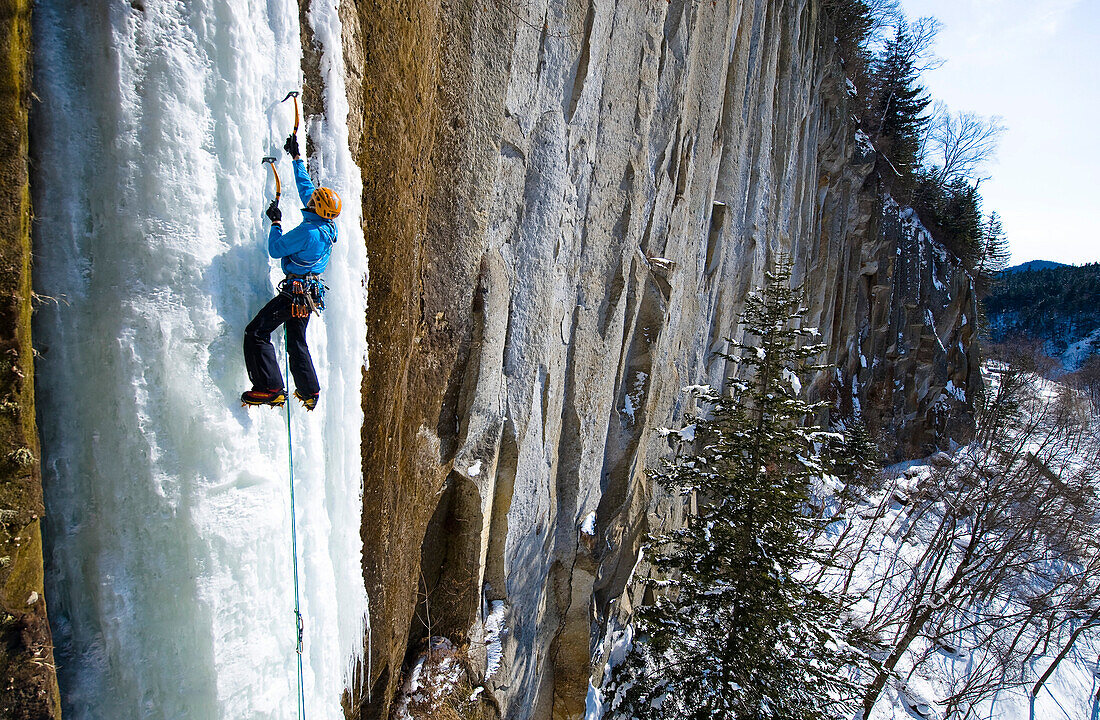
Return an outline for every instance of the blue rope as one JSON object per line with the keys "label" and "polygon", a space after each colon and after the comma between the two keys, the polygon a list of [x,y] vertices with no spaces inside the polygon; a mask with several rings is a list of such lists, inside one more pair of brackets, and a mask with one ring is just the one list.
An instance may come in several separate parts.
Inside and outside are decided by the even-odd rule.
{"label": "blue rope", "polygon": [[[294,494],[294,473],[291,422],[291,404],[289,396],[286,396],[286,412],[290,484],[290,503],[293,569],[294,593],[294,607],[296,630],[297,675],[298,701],[298,720],[305,720],[305,710],[303,664],[303,639],[304,625],[300,610],[299,591],[299,576],[297,556],[296,521]],[[284,395],[289,388],[289,340],[284,326],[284,357],[287,370],[284,387]]]}

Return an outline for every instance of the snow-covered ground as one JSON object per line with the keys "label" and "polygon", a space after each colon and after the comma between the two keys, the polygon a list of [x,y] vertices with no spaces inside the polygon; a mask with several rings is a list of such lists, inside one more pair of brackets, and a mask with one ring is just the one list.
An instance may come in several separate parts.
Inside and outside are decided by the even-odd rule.
{"label": "snow-covered ground", "polygon": [[[1100,354],[1100,328],[1092,329],[1087,320],[1079,320],[1072,322],[1068,319],[1063,318],[1059,321],[1051,321],[1049,326],[1037,336],[1041,341],[1041,355],[1055,362],[1045,373],[1054,378],[1059,378],[1066,374],[1078,371],[1090,357]],[[1026,338],[1033,335],[1021,328],[1027,324],[1020,318],[1021,312],[1014,310],[1008,310],[990,316],[991,335],[1011,344],[1020,336]]]}
{"label": "snow-covered ground", "polygon": [[[1100,589],[1100,560],[1094,543],[1098,513],[1087,503],[1078,506],[1074,489],[1097,487],[1093,469],[1100,464],[1100,420],[1060,384],[1029,375],[1022,384],[1023,412],[1014,419],[998,415],[992,443],[979,442],[928,458],[886,467],[872,490],[849,497],[836,478],[823,478],[815,490],[819,503],[836,517],[818,540],[835,565],[808,571],[824,585],[855,600],[850,613],[859,626],[874,630],[887,649],[876,656],[884,662],[909,624],[920,628],[891,673],[867,720],[904,720],[949,717],[948,698],[967,687],[979,692],[976,703],[959,702],[950,717],[999,720],[1099,720],[1100,710],[1100,613],[1095,595]],[[630,626],[609,633],[594,659],[605,661],[604,680],[630,649]],[[608,703],[601,688],[589,686],[585,720],[608,716]],[[1029,693],[1072,637],[1075,641],[1032,699]],[[991,393],[998,391],[1004,366],[989,366],[986,376]],[[1089,602],[1054,615],[1044,609],[1072,598]],[[1086,543],[1068,554],[1058,542],[1074,537]],[[908,622],[926,607],[937,607],[927,622]],[[1097,626],[1076,636],[1073,631],[1090,618]],[[1060,534],[1073,522],[1079,535]],[[1045,645],[1036,643],[1051,626]],[[1020,663],[1006,668],[1005,657]],[[1037,521],[1039,530],[1026,530]]]}
{"label": "snow-covered ground", "polygon": [[[1060,356],[1055,356],[1060,360],[1063,372],[1072,372],[1080,369],[1087,359],[1100,351],[1100,328],[1091,332],[1082,338],[1070,344]],[[1048,354],[1053,350],[1052,344],[1048,343]]]}
{"label": "snow-covered ground", "polygon": [[[36,291],[57,301],[40,306],[35,324],[46,515],[48,591],[66,718],[291,718],[297,715],[287,429],[286,414],[266,408],[243,409],[237,396],[249,386],[241,357],[242,332],[249,319],[271,296],[278,266],[266,256],[262,213],[275,188],[260,157],[279,155],[287,226],[299,221],[289,162],[280,149],[293,121],[293,106],[279,101],[302,84],[299,6],[290,0],[80,3],[44,0],[36,5],[34,151]],[[309,17],[324,56],[325,115],[302,123],[317,152],[309,159],[314,177],[343,195],[340,237],[326,276],[328,311],[310,323],[309,338],[324,392],[315,413],[291,408],[303,615],[306,705],[312,718],[342,718],[340,696],[359,657],[369,616],[361,569],[360,379],[365,356],[365,254],[359,219],[360,179],[348,148],[339,21],[334,4],[314,3]]]}
{"label": "snow-covered ground", "polygon": [[[946,587],[954,574],[976,584],[986,562],[991,565],[1004,557],[1026,559],[1030,554],[1006,549],[1017,527],[1027,523],[1028,498],[994,498],[998,511],[985,514],[971,508],[948,508],[953,503],[976,503],[990,491],[1031,487],[1038,493],[1050,478],[1054,486],[1090,471],[1097,461],[1096,437],[1098,422],[1094,415],[1084,441],[1059,445],[1067,436],[1051,432],[1064,390],[1056,383],[1031,376],[1027,381],[1022,422],[1029,432],[1009,423],[997,429],[999,447],[1012,447],[1021,464],[1007,475],[1017,477],[1036,466],[1035,482],[989,477],[989,485],[974,492],[958,491],[956,467],[977,467],[988,473],[1005,461],[1001,451],[989,453],[977,443],[929,459],[896,465],[883,471],[880,487],[845,512],[846,519],[831,525],[822,545],[843,548],[841,567],[851,567],[853,554],[859,557],[846,590],[859,599],[852,614],[861,621],[883,629],[881,637],[894,640],[916,605],[929,561],[947,543],[938,587]],[[1098,713],[1100,638],[1095,632],[1084,632],[1041,687],[1032,705],[1029,693],[1079,622],[1068,621],[1050,644],[1017,667],[1004,667],[1006,641],[1021,633],[1023,648],[1040,636],[1036,629],[1002,619],[1027,614],[1029,598],[1061,598],[1050,578],[1075,588],[1083,567],[1049,559],[1058,553],[1035,553],[1044,557],[1037,568],[1008,567],[1004,574],[982,577],[979,581],[1004,584],[984,599],[968,592],[925,593],[924,602],[958,603],[957,611],[934,615],[900,660],[868,720],[908,720],[912,718],[942,718],[947,715],[944,700],[960,690],[969,678],[1003,673],[1010,679],[1006,687],[988,694],[967,716],[965,706],[953,716],[1003,720],[1049,719],[1096,720]],[[1055,518],[1062,509],[1044,501],[1038,508]],[[986,373],[992,391],[996,391],[999,375]],[[1007,518],[1003,528],[989,528],[988,523]],[[1083,585],[1095,593],[1096,576]],[[993,624],[1003,624],[1005,631],[991,631]],[[1096,557],[1094,548],[1084,555]]]}
{"label": "snow-covered ground", "polygon": [[[470,646],[456,647],[448,638],[437,636],[430,637],[425,648],[407,672],[393,702],[392,717],[396,720],[419,720],[423,718],[454,717],[484,717],[484,708],[480,707],[486,701],[485,684],[499,672],[503,655],[503,637],[508,634],[507,619],[507,604],[501,600],[495,600],[482,607],[483,617],[474,630]],[[478,674],[468,652],[472,645],[484,650],[484,670]]]}
{"label": "snow-covered ground", "polygon": [[[940,718],[945,716],[941,700],[949,696],[965,676],[988,659],[983,656],[984,647],[954,647],[939,645],[922,636],[917,639],[896,669],[898,676],[887,683],[884,692],[867,720],[910,720],[915,717]],[[1100,646],[1092,636],[1083,636],[1073,651],[1044,684],[1035,702],[1034,716],[1029,715],[1030,702],[1026,688],[1017,687],[1003,690],[981,706],[981,711],[971,717],[1001,720],[1053,719],[1094,720],[1095,697],[1100,686],[1094,673],[1099,659]],[[885,532],[873,534],[871,541],[875,558],[858,573],[851,589],[856,592],[879,585],[885,573],[899,570],[889,564],[899,559],[913,564],[927,548],[925,538],[914,536],[907,542],[899,542],[899,536],[904,535],[906,506],[898,502],[916,489],[934,470],[926,463],[909,463],[886,471],[899,474],[889,488],[867,498],[862,511],[857,510],[854,523],[860,523],[860,514],[867,515],[881,507],[885,512],[874,516],[876,522]],[[1049,656],[1030,664],[1032,683],[1051,660]],[[868,595],[857,607],[857,613],[871,614],[872,596]],[[890,591],[900,594],[905,588],[893,587]]]}
{"label": "snow-covered ground", "polygon": [[440,704],[449,700],[458,690],[466,672],[455,647],[447,638],[433,636],[429,641],[429,646],[410,670],[394,703],[393,717],[397,720],[410,720],[424,716],[430,717]]}

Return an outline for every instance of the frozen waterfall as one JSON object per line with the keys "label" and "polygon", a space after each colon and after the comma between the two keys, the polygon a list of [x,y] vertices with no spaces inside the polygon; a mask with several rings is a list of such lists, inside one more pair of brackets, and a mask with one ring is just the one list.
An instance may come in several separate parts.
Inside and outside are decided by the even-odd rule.
{"label": "frozen waterfall", "polygon": [[[39,402],[46,504],[48,598],[67,718],[293,718],[297,713],[287,437],[283,410],[241,408],[237,397],[248,386],[241,351],[242,329],[270,295],[280,273],[266,254],[262,212],[275,190],[260,157],[278,154],[284,183],[284,215],[288,228],[299,220],[289,161],[280,148],[293,123],[293,107],[281,99],[302,84],[299,7],[289,0],[140,0],[91,3],[40,0],[36,7],[36,108],[33,116],[36,292],[52,299],[39,307],[35,322]],[[325,113],[302,122],[315,151],[308,159],[313,177],[341,193],[340,237],[326,275],[328,311],[310,323],[309,340],[324,391],[317,411],[307,415],[295,403],[292,412],[305,651],[306,704],[309,718],[341,718],[340,698],[362,653],[369,615],[361,568],[360,382],[365,356],[365,253],[359,219],[361,179],[349,151],[339,22],[333,4],[314,3],[308,18],[322,54]]]}

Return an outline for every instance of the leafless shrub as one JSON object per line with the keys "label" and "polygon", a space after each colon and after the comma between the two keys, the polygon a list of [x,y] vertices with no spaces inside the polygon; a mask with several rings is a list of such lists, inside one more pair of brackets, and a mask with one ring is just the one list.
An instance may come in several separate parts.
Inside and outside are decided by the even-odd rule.
{"label": "leafless shrub", "polygon": [[[969,655],[967,663],[954,663],[950,695],[940,700],[949,717],[962,717],[1007,688],[1024,688],[1034,695],[1082,635],[1100,626],[1100,547],[1096,538],[1096,492],[1100,447],[1077,394],[1037,388],[1034,374],[1003,364],[978,408],[979,426],[975,442],[964,451],[916,473],[897,473],[886,479],[877,503],[847,510],[859,514],[834,537],[826,576],[841,590],[861,593],[865,630],[881,642],[880,669],[870,682],[863,702],[866,717],[890,679],[907,667],[909,674],[918,672],[938,655]],[[1047,669],[1037,678],[1031,668],[1036,665]]]}
{"label": "leafless shrub", "polygon": [[1100,414],[1100,355],[1093,355],[1084,361],[1078,370],[1063,377],[1062,381],[1079,393],[1082,398],[1088,402],[1092,412]]}

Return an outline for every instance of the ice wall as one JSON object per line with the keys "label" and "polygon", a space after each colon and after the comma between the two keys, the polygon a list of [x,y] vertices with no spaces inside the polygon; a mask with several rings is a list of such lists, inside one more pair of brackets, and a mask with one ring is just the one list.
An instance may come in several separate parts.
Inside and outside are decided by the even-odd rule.
{"label": "ice wall", "polygon": [[[270,296],[279,273],[266,255],[262,211],[274,190],[260,157],[278,154],[292,123],[292,106],[278,101],[302,83],[299,7],[289,0],[85,3],[44,0],[35,10],[37,110],[34,118],[36,291],[53,299],[39,309],[36,321],[47,545],[48,597],[67,718],[288,718],[296,716],[295,648],[289,518],[289,469],[286,416],[279,410],[240,408],[237,397],[248,385],[240,349],[244,325]],[[340,701],[361,650],[368,609],[361,568],[360,381],[366,351],[364,323],[366,263],[359,220],[360,178],[348,150],[339,21],[333,8],[319,4],[307,17],[321,49],[324,114],[304,121],[313,142],[309,163],[317,181],[335,187],[345,202],[327,281],[329,310],[308,331],[324,393],[316,413],[291,408],[305,642],[306,701],[310,718],[341,718]],[[287,226],[299,220],[287,159],[282,160]]]}

